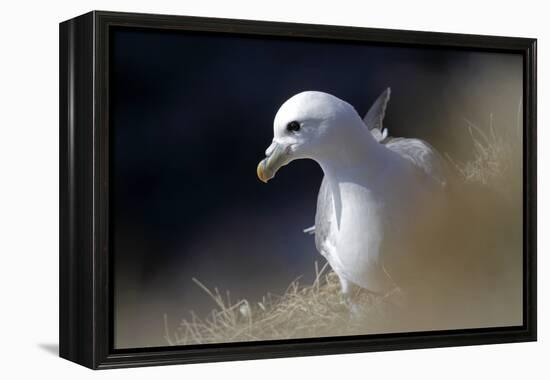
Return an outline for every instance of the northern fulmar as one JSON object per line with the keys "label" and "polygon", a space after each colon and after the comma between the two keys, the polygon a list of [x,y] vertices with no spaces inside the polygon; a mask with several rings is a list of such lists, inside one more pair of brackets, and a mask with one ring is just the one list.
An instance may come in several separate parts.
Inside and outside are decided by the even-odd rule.
{"label": "northern fulmar", "polygon": [[293,96],[280,107],[274,119],[274,138],[257,168],[257,175],[264,183],[273,178],[281,167],[296,159],[312,159],[320,165],[324,174],[319,192],[314,226],[304,231],[315,234],[315,245],[320,254],[324,256],[339,278],[343,295],[347,300],[354,285],[375,293],[383,293],[406,286],[408,279],[422,274],[414,264],[423,253],[415,249],[424,221],[430,219],[445,197],[447,182],[445,162],[436,150],[423,140],[411,138],[390,138],[382,124],[390,96],[389,87],[376,100],[364,118],[360,117],[352,105],[330,94],[314,91],[306,91]]}

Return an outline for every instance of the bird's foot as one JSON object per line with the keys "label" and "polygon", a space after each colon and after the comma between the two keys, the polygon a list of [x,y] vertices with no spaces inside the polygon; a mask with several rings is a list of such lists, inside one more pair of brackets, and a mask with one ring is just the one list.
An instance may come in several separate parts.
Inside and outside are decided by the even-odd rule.
{"label": "bird's foot", "polygon": [[355,318],[362,314],[363,310],[362,306],[357,302],[348,294],[344,294],[343,297],[343,302],[346,307],[349,311],[352,318]]}

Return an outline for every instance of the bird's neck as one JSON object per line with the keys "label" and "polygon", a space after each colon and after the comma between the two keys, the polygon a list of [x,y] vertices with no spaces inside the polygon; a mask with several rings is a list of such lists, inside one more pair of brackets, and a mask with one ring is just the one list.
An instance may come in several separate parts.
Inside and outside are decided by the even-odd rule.
{"label": "bird's neck", "polygon": [[362,128],[346,138],[341,140],[325,151],[317,160],[323,171],[326,177],[332,181],[341,182],[354,182],[359,178],[353,178],[359,176],[364,180],[377,175],[389,158],[387,155],[387,149],[374,139],[370,131],[366,128]]}

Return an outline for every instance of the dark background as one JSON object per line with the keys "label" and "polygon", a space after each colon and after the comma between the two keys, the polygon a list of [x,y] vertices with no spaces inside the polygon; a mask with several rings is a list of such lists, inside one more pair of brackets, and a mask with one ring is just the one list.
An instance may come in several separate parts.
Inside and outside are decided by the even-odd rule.
{"label": "dark background", "polygon": [[322,177],[321,169],[312,161],[297,161],[282,169],[266,186],[256,178],[256,166],[273,137],[272,124],[276,111],[287,98],[301,91],[314,90],[327,92],[350,102],[362,116],[379,94],[388,86],[393,88],[385,122],[391,135],[423,138],[456,159],[465,160],[471,155],[471,144],[467,144],[466,118],[483,128],[487,128],[490,113],[494,113],[496,128],[504,128],[515,122],[521,88],[522,66],[521,56],[492,53],[419,48],[387,47],[356,43],[227,35],[129,30],[121,29],[113,33],[111,79],[113,214],[115,281],[115,344],[118,348],[163,345],[163,315],[167,314],[171,328],[192,309],[202,315],[215,305],[191,280],[194,276],[208,286],[231,291],[234,299],[247,298],[253,301],[268,293],[282,293],[291,281],[301,275],[306,282],[312,279],[315,261],[324,262],[315,249],[313,238],[302,233],[303,229],[313,224],[317,193]]}

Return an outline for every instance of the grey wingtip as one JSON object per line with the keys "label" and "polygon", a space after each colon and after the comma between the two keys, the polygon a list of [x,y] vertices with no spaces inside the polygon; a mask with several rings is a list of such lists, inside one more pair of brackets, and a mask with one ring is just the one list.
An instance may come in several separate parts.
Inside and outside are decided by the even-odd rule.
{"label": "grey wingtip", "polygon": [[383,104],[383,106],[381,118],[384,119],[388,104],[390,100],[391,96],[391,87],[388,87],[385,91],[385,100]]}
{"label": "grey wingtip", "polygon": [[[363,118],[363,120],[367,125],[371,129],[379,127],[380,126],[372,126],[368,124],[370,118],[380,118],[380,125],[385,115],[386,110],[391,96],[391,87],[388,87],[384,90],[383,90],[367,112]],[[376,110],[379,110],[380,112],[375,114],[371,113]]]}

